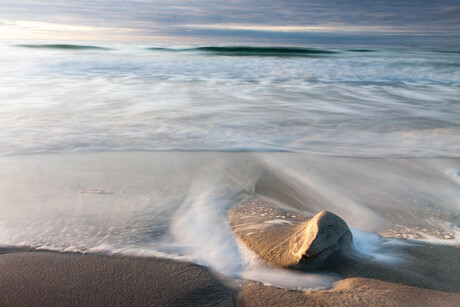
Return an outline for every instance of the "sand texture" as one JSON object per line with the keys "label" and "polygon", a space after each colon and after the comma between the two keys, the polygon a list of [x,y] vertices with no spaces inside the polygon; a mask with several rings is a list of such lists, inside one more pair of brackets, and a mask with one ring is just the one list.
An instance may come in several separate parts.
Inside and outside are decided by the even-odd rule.
{"label": "sand texture", "polygon": [[459,306],[460,300],[460,293],[455,293],[438,291],[415,287],[373,279],[358,277],[343,280],[336,283],[333,289],[321,291],[303,292],[291,291],[284,289],[259,285],[252,285],[245,288],[239,293],[238,302],[238,306],[347,306],[412,306],[416,307],[420,306]]}
{"label": "sand texture", "polygon": [[48,252],[27,252],[17,251],[0,254],[0,306],[234,306],[235,291],[226,286],[208,270],[196,265],[155,258],[140,258]]}
{"label": "sand texture", "polygon": [[[410,286],[410,279],[401,277],[384,278],[350,277],[335,283],[331,290],[301,292],[244,282],[241,287],[231,287],[207,269],[196,265],[157,258],[144,258],[29,251],[4,251],[0,256],[0,306],[236,306],[410,306],[457,306],[460,301],[460,293],[457,270],[454,263],[451,272],[439,272],[443,274],[449,273],[455,285],[443,291],[430,289],[419,284]],[[371,276],[380,273],[369,272]],[[431,270],[436,271],[437,266]]]}

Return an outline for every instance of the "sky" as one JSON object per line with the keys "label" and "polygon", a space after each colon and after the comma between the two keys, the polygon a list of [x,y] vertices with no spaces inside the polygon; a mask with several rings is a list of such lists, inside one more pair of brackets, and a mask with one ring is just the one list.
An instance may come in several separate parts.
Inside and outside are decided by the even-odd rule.
{"label": "sky", "polygon": [[283,44],[307,44],[318,43],[418,45],[460,45],[460,0],[373,0],[204,0],[74,0],[0,0],[0,39],[15,40],[29,39],[68,40],[158,41],[167,42],[175,41],[190,42],[245,42]]}

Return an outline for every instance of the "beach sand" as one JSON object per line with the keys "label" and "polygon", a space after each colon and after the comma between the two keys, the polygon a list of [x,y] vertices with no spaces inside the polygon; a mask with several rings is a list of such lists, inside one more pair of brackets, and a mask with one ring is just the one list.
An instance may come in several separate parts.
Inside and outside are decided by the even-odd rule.
{"label": "beach sand", "polygon": [[234,283],[201,266],[166,259],[67,253],[43,251],[3,250],[0,259],[0,306],[161,306],[335,306],[345,305],[354,306],[458,306],[460,299],[460,290],[458,272],[455,268],[458,263],[458,250],[453,250],[441,260],[451,259],[452,270],[442,274],[451,274],[450,278],[458,281],[450,289],[436,290],[421,286],[408,285],[402,280],[385,281],[377,278],[361,277],[346,278],[334,284],[334,288],[327,290],[302,292],[273,287],[251,282]]}
{"label": "beach sand", "polygon": [[4,250],[0,257],[0,306],[186,306],[233,306],[236,290],[224,285],[222,281],[205,268],[191,264],[156,258],[137,258],[131,257],[50,252],[46,251],[24,251]]}
{"label": "beach sand", "polygon": [[[443,245],[398,238],[394,225],[408,226],[408,230],[442,227],[441,222],[458,223],[455,204],[457,173],[459,160],[373,159],[356,159],[288,154],[172,153],[91,153],[2,157],[1,177],[6,179],[0,187],[3,220],[8,221],[2,232],[4,245],[19,246],[25,241],[39,246],[42,242],[64,251],[80,244],[83,251],[100,245],[122,251],[123,255],[8,249],[0,250],[0,306],[303,306],[460,306],[460,251],[454,240],[439,240]],[[316,291],[297,291],[265,285],[256,281],[230,279],[202,266],[167,259],[128,256],[131,239],[156,243],[167,238],[171,228],[185,230],[171,234],[181,247],[187,244],[184,233],[202,240],[191,245],[201,252],[210,253],[231,242],[237,248],[234,238],[254,251],[270,248],[270,244],[292,234],[292,227],[323,209],[341,216],[347,223],[371,237],[369,243],[379,234],[392,237],[371,251],[376,257],[396,255],[397,262],[375,261],[371,258],[350,258],[330,270],[342,278],[329,289]],[[238,191],[248,196],[248,201],[269,199],[279,209],[267,211],[267,204],[260,202],[260,211],[238,213],[233,205],[240,202]],[[221,228],[226,219],[230,223],[228,240],[219,233],[214,237],[207,234]],[[225,268],[231,261],[225,258],[225,252],[235,250],[230,247],[211,259]],[[254,233],[262,223],[272,239],[266,244]],[[308,171],[295,173],[298,165],[308,165]],[[142,245],[134,245],[133,254],[141,255]],[[286,210],[297,210],[288,216]],[[244,225],[258,226],[251,230]],[[108,193],[88,193],[101,190]],[[446,232],[458,229],[449,227]]]}
{"label": "beach sand", "polygon": [[394,283],[385,282],[377,279],[363,278],[362,277],[345,279],[336,283],[333,289],[320,291],[300,292],[277,288],[258,285],[252,285],[245,288],[239,293],[238,302],[238,306],[459,306],[460,298],[460,294],[456,293],[437,291],[420,288]]}

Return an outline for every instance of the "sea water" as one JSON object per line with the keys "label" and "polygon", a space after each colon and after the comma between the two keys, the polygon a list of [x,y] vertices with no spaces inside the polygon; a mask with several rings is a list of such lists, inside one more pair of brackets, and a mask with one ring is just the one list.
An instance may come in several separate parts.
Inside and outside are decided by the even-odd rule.
{"label": "sea water", "polygon": [[353,228],[355,250],[363,255],[381,261],[398,261],[398,257],[380,251],[385,244],[402,244],[394,239],[380,240],[378,235],[459,246],[460,236],[460,51],[456,49],[325,46],[214,46],[176,44],[172,45],[80,42],[61,44],[54,42],[3,42],[0,48],[0,245],[67,251],[112,253],[143,256],[158,256],[197,262],[232,277],[243,277],[290,288],[307,289],[328,286],[339,277],[332,275],[303,275],[269,267],[259,261],[234,237],[226,215],[228,210],[244,200],[260,198],[308,216],[327,209],[339,215]]}
{"label": "sea water", "polygon": [[459,118],[460,52],[452,49],[402,48],[286,47],[163,46],[88,42],[74,45],[18,43],[0,45],[0,132],[0,154],[105,150],[297,151],[350,156],[457,156],[459,152]]}

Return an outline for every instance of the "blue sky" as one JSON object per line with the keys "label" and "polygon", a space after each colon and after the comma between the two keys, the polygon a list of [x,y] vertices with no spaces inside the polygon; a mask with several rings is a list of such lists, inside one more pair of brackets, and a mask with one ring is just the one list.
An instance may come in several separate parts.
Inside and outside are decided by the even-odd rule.
{"label": "blue sky", "polygon": [[399,1],[339,0],[326,1],[314,0],[229,0],[225,1],[197,0],[184,1],[169,0],[0,0],[0,39],[47,39],[62,40],[67,39],[88,40],[159,41],[233,42],[321,44],[325,43],[364,44],[385,44],[460,45],[460,0],[424,0]]}

